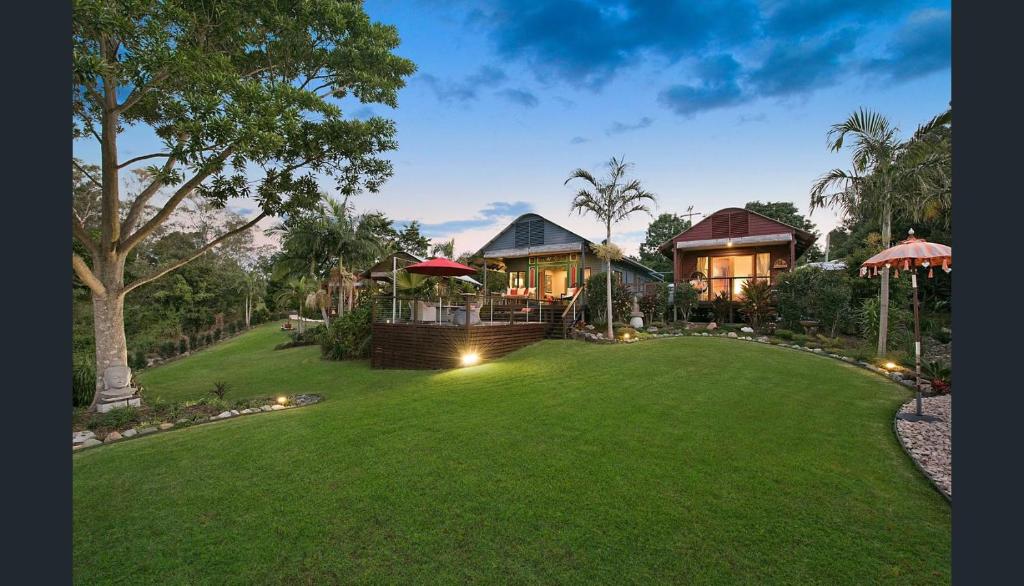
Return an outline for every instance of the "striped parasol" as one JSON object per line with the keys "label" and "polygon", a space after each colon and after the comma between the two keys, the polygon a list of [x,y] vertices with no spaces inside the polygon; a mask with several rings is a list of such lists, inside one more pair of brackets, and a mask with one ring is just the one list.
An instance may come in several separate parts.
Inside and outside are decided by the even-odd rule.
{"label": "striped parasol", "polygon": [[869,277],[878,275],[880,269],[886,267],[893,269],[897,278],[901,270],[906,271],[919,267],[928,268],[928,277],[933,278],[933,267],[939,266],[948,274],[951,270],[951,247],[941,244],[914,237],[914,233],[911,228],[908,239],[873,256],[862,263],[859,275]]}
{"label": "striped parasol", "polygon": [[895,271],[895,277],[899,277],[900,270],[909,271],[911,275],[913,295],[916,389],[916,414],[902,414],[898,417],[914,421],[936,421],[935,417],[923,414],[921,372],[921,342],[917,274],[917,268],[928,268],[928,278],[933,277],[933,267],[939,266],[947,273],[951,272],[951,247],[914,237],[914,232],[911,228],[907,239],[873,256],[861,264],[860,275],[868,277],[878,275],[880,269],[888,268]]}

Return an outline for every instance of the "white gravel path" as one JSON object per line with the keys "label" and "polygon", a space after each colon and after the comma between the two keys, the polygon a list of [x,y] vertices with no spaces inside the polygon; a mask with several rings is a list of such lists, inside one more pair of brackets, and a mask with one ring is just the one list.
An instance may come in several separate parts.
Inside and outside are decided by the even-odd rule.
{"label": "white gravel path", "polygon": [[[943,395],[923,398],[923,410],[925,414],[939,417],[938,421],[930,422],[914,422],[896,419],[897,432],[906,450],[942,492],[951,498],[951,420],[952,416],[951,395]],[[917,407],[914,399],[901,406],[900,412],[913,413]]]}

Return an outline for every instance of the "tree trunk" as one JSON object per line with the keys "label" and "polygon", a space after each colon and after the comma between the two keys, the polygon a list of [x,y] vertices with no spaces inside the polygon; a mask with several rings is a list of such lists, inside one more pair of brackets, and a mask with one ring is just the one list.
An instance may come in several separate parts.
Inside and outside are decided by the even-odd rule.
{"label": "tree trunk", "polygon": [[329,310],[325,307],[321,307],[321,312],[325,327],[329,327],[329,317],[328,312]]}
{"label": "tree trunk", "polygon": [[[609,339],[614,339],[613,322],[612,284],[612,278],[611,259],[610,254],[606,259],[606,299],[607,323],[606,334]],[[607,225],[606,252],[610,252],[611,241],[610,238],[611,232],[610,223]]]}
{"label": "tree trunk", "polygon": [[345,293],[344,264],[343,258],[339,256],[338,274],[339,278],[338,284],[339,288],[338,297],[338,315],[339,319],[343,315],[344,311],[346,297]]}
{"label": "tree trunk", "polygon": [[[879,333],[877,351],[877,355],[882,358],[887,352],[887,339],[889,315],[889,267],[883,267],[881,273],[881,285],[879,315]],[[891,242],[891,210],[888,190],[884,197],[882,217],[882,243],[883,249],[888,248]]]}
{"label": "tree trunk", "polygon": [[251,296],[247,294],[245,297],[245,323],[246,329],[250,329],[251,325]]}
{"label": "tree trunk", "polygon": [[94,321],[94,331],[96,351],[96,391],[90,409],[95,405],[99,397],[99,393],[103,388],[103,374],[106,368],[113,366],[126,366],[128,357],[123,315],[124,293],[117,292],[103,296],[93,295]]}

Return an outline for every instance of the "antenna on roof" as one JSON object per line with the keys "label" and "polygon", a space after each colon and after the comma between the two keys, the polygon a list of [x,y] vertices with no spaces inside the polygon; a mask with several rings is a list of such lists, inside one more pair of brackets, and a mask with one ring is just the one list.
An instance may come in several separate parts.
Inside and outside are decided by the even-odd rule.
{"label": "antenna on roof", "polygon": [[703,215],[702,212],[693,212],[693,205],[689,205],[687,209],[687,213],[677,214],[682,217],[686,217],[687,220],[692,222],[691,217],[697,215]]}

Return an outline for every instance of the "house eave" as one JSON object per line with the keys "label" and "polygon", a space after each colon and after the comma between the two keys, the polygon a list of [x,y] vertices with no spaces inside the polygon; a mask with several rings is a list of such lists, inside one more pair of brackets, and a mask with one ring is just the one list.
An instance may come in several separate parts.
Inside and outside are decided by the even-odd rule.
{"label": "house eave", "polygon": [[568,253],[581,251],[581,243],[572,243],[570,244],[542,245],[524,248],[504,249],[488,250],[482,251],[482,256],[489,259],[510,258],[520,258],[538,254],[553,253]]}
{"label": "house eave", "polygon": [[726,248],[751,247],[766,245],[781,244],[789,244],[793,239],[793,234],[788,233],[784,234],[775,234],[726,238],[708,239],[689,241],[676,241],[676,250],[706,250]]}

